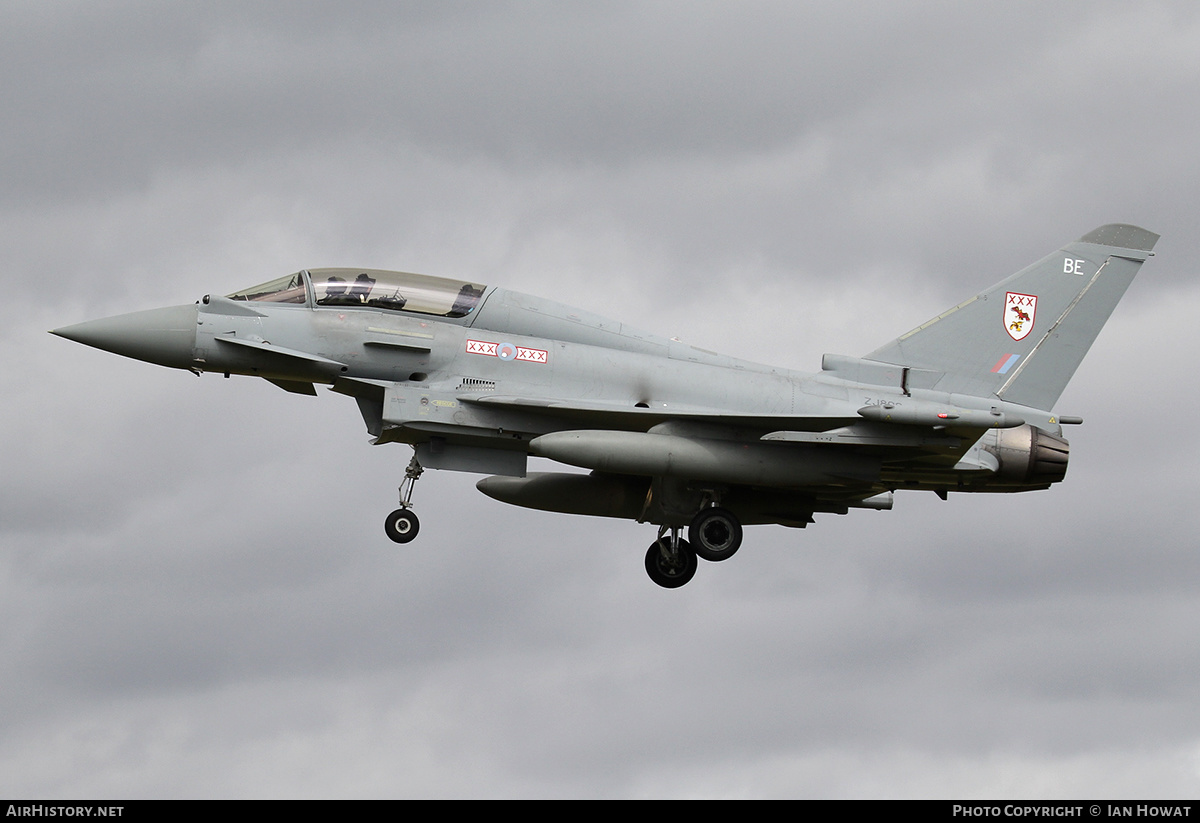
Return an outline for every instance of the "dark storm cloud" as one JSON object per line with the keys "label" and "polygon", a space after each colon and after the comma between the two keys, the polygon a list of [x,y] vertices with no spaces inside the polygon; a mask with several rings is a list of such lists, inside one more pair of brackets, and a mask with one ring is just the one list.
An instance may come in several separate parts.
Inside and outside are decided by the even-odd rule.
{"label": "dark storm cloud", "polygon": [[[738,7],[614,4],[597,13],[582,7],[532,4],[403,8],[383,14],[371,4],[280,17],[270,5],[209,6],[181,13],[134,3],[107,15],[83,14],[27,32],[11,26],[6,61],[23,116],[7,119],[6,192],[26,206],[54,192],[141,189],[169,168],[241,171],[272,156],[366,154],[384,165],[427,154],[449,161],[482,162],[521,175],[537,168],[554,183],[589,187],[593,220],[613,216],[642,243],[667,243],[688,269],[758,256],[770,268],[838,275],[888,250],[895,274],[916,278],[950,277],[963,258],[948,236],[978,237],[977,254],[988,260],[1041,223],[1026,218],[1030,198],[1076,218],[1028,239],[1054,248],[1064,231],[1079,232],[1113,219],[1138,220],[1150,194],[1195,188],[1167,151],[1146,152],[1146,134],[1185,135],[1195,68],[1187,58],[1196,22],[1163,8],[1082,16],[1068,6],[1012,5],[987,10],[930,6],[836,8],[765,4]],[[944,227],[943,243],[930,247],[916,217]]]}
{"label": "dark storm cloud", "polygon": [[[835,128],[838,141],[870,143],[871,154],[854,150],[866,175],[895,172],[897,158],[961,145],[962,132],[990,132],[998,118],[1011,118],[1017,100],[1037,104],[1022,113],[1068,147],[1073,135],[1105,125],[1067,98],[1101,66],[1121,57],[1090,43],[1110,32],[1063,9],[1021,4],[990,10],[948,9],[942,4],[837,9],[786,4],[694,7],[688,4],[612,4],[600,10],[556,4],[402,6],[385,14],[374,4],[349,4],[279,15],[271,4],[213,4],[182,11],[135,3],[106,12],[77,9],[36,25],[7,27],[4,63],[21,116],[7,120],[10,170],[84,186],[169,164],[228,163],[297,145],[331,145],[350,137],[525,165],[552,163],[621,165],[676,155],[756,155]],[[1107,82],[1102,102],[1131,107],[1159,85],[1137,81],[1160,67],[1154,63],[1120,82]],[[18,23],[55,15],[54,9],[15,15]],[[37,162],[44,158],[69,161],[62,170]],[[1017,146],[1012,166],[1024,168]]]}

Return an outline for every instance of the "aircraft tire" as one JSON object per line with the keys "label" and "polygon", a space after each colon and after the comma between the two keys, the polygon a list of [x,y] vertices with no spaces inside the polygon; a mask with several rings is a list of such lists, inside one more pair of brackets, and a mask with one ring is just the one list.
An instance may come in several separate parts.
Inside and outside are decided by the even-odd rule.
{"label": "aircraft tire", "polygon": [[392,541],[403,544],[411,541],[417,536],[419,529],[419,521],[416,515],[408,509],[402,508],[394,511],[388,516],[385,522],[385,532]]}
{"label": "aircraft tire", "polygon": [[681,539],[678,544],[677,561],[673,564],[663,556],[659,545],[668,538],[662,538],[651,545],[646,554],[645,564],[647,572],[653,582],[664,588],[678,588],[690,581],[696,572],[698,566],[696,555],[686,540]]}
{"label": "aircraft tire", "polygon": [[729,510],[718,507],[709,507],[701,510],[693,519],[689,527],[688,537],[695,554],[701,558],[711,562],[723,561],[733,556],[739,550],[743,536],[743,530],[738,518]]}

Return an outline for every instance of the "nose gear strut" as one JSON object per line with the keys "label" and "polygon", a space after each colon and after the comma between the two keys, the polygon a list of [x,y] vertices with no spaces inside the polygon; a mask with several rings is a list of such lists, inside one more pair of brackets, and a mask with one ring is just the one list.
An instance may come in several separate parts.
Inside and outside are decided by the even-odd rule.
{"label": "nose gear strut", "polygon": [[424,471],[414,454],[406,470],[404,481],[399,488],[400,508],[388,515],[384,525],[387,536],[396,543],[408,543],[417,536],[419,529],[419,519],[411,510],[412,505],[411,500],[416,482]]}

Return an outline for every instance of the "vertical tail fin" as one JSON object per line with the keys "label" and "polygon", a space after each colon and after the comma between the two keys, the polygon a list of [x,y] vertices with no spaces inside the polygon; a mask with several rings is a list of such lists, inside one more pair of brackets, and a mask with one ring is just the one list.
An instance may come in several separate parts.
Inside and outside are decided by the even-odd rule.
{"label": "vertical tail fin", "polygon": [[1145,259],[1149,257],[1159,235],[1133,225],[1109,224],[1096,229],[1045,258],[867,355],[865,359],[942,373],[933,388],[942,391],[1000,399],[1050,411]]}

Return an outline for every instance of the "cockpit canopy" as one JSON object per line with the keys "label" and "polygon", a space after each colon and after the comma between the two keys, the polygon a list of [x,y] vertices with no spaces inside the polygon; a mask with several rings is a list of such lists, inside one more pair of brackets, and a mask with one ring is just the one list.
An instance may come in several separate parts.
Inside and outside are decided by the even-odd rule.
{"label": "cockpit canopy", "polygon": [[409,273],[369,269],[327,268],[302,271],[227,296],[234,300],[296,304],[312,306],[362,306],[455,318],[466,317],[476,308],[486,286],[479,284]]}
{"label": "cockpit canopy", "polygon": [[307,304],[308,300],[302,271],[294,274],[265,283],[226,296],[230,299],[235,300],[269,302]]}

